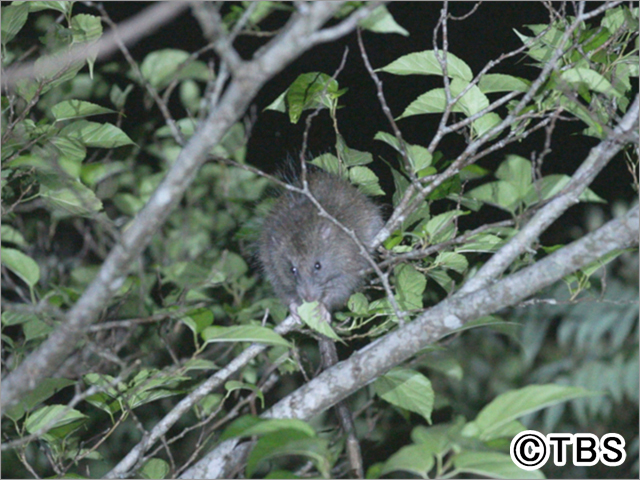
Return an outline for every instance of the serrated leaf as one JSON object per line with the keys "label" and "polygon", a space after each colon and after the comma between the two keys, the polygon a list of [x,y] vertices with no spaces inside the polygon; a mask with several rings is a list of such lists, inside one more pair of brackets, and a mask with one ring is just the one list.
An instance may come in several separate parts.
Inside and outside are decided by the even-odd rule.
{"label": "serrated leaf", "polygon": [[500,395],[481,410],[476,419],[465,427],[465,431],[475,430],[477,437],[484,441],[492,439],[503,426],[525,415],[559,403],[575,399],[599,394],[594,392],[590,392],[582,388],[550,384],[545,385],[531,385],[517,390],[513,390]]}
{"label": "serrated leaf", "polygon": [[428,474],[435,464],[434,452],[425,444],[406,445],[388,459],[385,463],[380,474],[383,475],[395,471],[406,471],[414,474],[422,478],[430,478]]}
{"label": "serrated leaf", "polygon": [[[416,52],[401,57],[378,70],[399,75],[421,74],[422,75],[444,75],[441,66],[435,55],[434,50],[426,50],[428,51]],[[450,77],[470,81],[474,78],[471,70],[467,64],[449,51],[447,54],[447,72]]]}
{"label": "serrated leaf", "polygon": [[372,11],[369,16],[359,22],[358,25],[363,29],[378,33],[397,33],[405,36],[409,36],[409,32],[398,24],[397,23],[384,5],[382,5]]}
{"label": "serrated leaf", "polygon": [[16,34],[20,31],[26,22],[29,11],[28,1],[21,4],[15,2],[1,9],[1,39],[2,45],[5,45],[14,38]]}
{"label": "serrated leaf", "polygon": [[53,210],[61,214],[66,215],[90,216],[96,212],[101,211],[103,207],[102,202],[98,199],[93,191],[76,181],[73,185],[67,188],[60,188],[56,189],[50,188],[45,185],[41,185],[40,192],[40,196],[45,204]]}
{"label": "serrated leaf", "polygon": [[521,78],[503,74],[484,74],[478,84],[479,89],[484,93],[509,92],[514,91],[527,92],[530,85],[529,81]]}
{"label": "serrated leaf", "polygon": [[450,236],[454,233],[454,219],[457,217],[465,214],[465,212],[458,210],[453,210],[437,215],[431,218],[425,226],[422,232],[429,237],[430,243],[438,243],[442,241],[448,240]]}
{"label": "serrated leaf", "polygon": [[205,328],[201,335],[203,339],[206,343],[221,342],[252,342],[270,345],[278,345],[287,347],[291,347],[291,344],[276,333],[271,328],[247,325],[245,326],[234,326],[230,327],[212,326]]}
{"label": "serrated leaf", "polygon": [[[429,167],[432,163],[432,156],[426,148],[419,145],[410,145],[405,143],[406,152],[415,173],[425,168]],[[398,153],[402,153],[399,142],[395,136],[388,133],[379,131],[373,139],[382,141],[394,148]]]}
{"label": "serrated leaf", "polygon": [[163,49],[149,53],[142,62],[140,69],[142,76],[146,80],[155,88],[160,90],[168,85],[172,79],[176,76],[178,69],[183,63],[189,59],[189,53],[185,51],[177,49]]}
{"label": "serrated leaf", "polygon": [[502,245],[503,241],[500,237],[489,233],[481,233],[470,238],[468,243],[456,248],[456,252],[462,253],[471,252],[495,252]]}
{"label": "serrated leaf", "polygon": [[79,14],[72,17],[71,22],[71,29],[73,37],[73,43],[75,44],[96,42],[102,35],[103,30],[100,17],[88,14]]}
{"label": "serrated leaf", "polygon": [[518,155],[507,155],[506,159],[500,165],[496,171],[495,176],[499,179],[507,182],[511,184],[520,192],[525,192],[532,183],[532,166],[530,161]]}
{"label": "serrated leaf", "polygon": [[573,68],[563,72],[561,78],[566,82],[576,86],[585,85],[589,90],[605,94],[611,96],[620,97],[623,95],[613,87],[610,82],[596,71],[586,68]]}
{"label": "serrated leaf", "polygon": [[394,405],[419,414],[425,418],[431,424],[431,413],[433,409],[434,401],[434,393],[430,381],[425,376],[418,372],[413,370],[400,368],[394,368],[384,375],[375,380],[374,387],[376,394],[388,402]]}
{"label": "serrated leaf", "polygon": [[319,303],[315,301],[313,302],[305,302],[300,306],[298,307],[297,312],[301,320],[312,329],[336,341],[341,341],[340,337],[336,334],[327,321],[323,317],[321,313]]}
{"label": "serrated leaf", "polygon": [[526,192],[520,191],[511,183],[503,181],[490,182],[475,188],[467,192],[465,196],[475,199],[507,211],[513,213],[521,206],[524,196]]}
{"label": "serrated leaf", "polygon": [[[24,414],[52,396],[60,390],[68,386],[76,384],[72,380],[61,378],[46,378],[41,380],[33,391],[21,397],[20,402],[16,405],[2,412],[15,421],[21,418]],[[5,312],[3,312],[3,318]]]}
{"label": "serrated leaf", "polygon": [[424,275],[416,270],[411,264],[402,264],[395,268],[395,278],[397,293],[397,300],[401,308],[407,310],[421,309],[423,306],[422,295],[425,289],[427,281]]}
{"label": "serrated leaf", "polygon": [[20,251],[15,249],[1,247],[1,263],[13,272],[32,288],[37,284],[40,278],[40,271],[37,263],[32,259]]}
{"label": "serrated leaf", "polygon": [[90,102],[75,99],[61,102],[52,107],[51,111],[56,121],[66,120],[108,113],[118,113],[113,110],[101,106]]}
{"label": "serrated leaf", "polygon": [[457,253],[451,252],[441,252],[436,258],[434,265],[441,265],[446,268],[453,270],[459,273],[463,273],[468,267],[468,261],[464,256]]}
{"label": "serrated leaf", "polygon": [[375,173],[367,167],[360,166],[356,166],[349,169],[349,176],[351,183],[352,183],[358,186],[360,191],[369,196],[384,195],[384,191],[379,187],[379,180]]}
{"label": "serrated leaf", "polygon": [[[63,405],[52,405],[43,407],[30,415],[25,422],[25,427],[30,433],[34,433],[40,429],[48,426],[52,429],[72,424],[83,421],[87,416],[76,410],[72,409],[63,414],[61,413],[68,408]],[[55,419],[62,414],[61,418]]]}
{"label": "serrated leaf", "polygon": [[60,132],[60,134],[76,139],[82,144],[88,147],[103,148],[115,148],[127,145],[134,145],[134,143],[122,130],[115,126],[107,123],[103,124],[84,120],[79,120],[63,128]]}
{"label": "serrated leaf", "polygon": [[311,72],[298,76],[297,78],[286,91],[285,100],[291,123],[295,124],[298,122],[303,111],[309,109],[314,109],[323,106],[328,108],[332,102],[344,93],[344,90],[339,90],[338,82],[326,74],[319,72]]}
{"label": "serrated leaf", "polygon": [[365,295],[360,292],[358,292],[351,295],[348,301],[347,305],[350,311],[357,314],[366,314],[368,311],[369,303]]}

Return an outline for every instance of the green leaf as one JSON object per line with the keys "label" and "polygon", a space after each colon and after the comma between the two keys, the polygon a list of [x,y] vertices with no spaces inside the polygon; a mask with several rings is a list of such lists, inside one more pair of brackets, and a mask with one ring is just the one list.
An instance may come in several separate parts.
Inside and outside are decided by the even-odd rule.
{"label": "green leaf", "polygon": [[480,438],[481,440],[486,441],[496,438],[496,434],[507,424],[525,415],[559,403],[574,399],[599,394],[577,387],[563,386],[552,384],[545,385],[531,385],[517,390],[513,390],[500,395],[482,409],[474,421],[469,423],[464,429],[463,434]]}
{"label": "green leaf", "polygon": [[417,444],[421,443],[425,444],[431,454],[442,458],[452,447],[452,439],[459,437],[460,432],[466,423],[462,417],[457,417],[452,423],[442,423],[428,427],[421,425],[416,426],[411,433],[411,438],[413,442]]}
{"label": "green leaf", "polygon": [[[40,381],[35,389],[31,392],[21,397],[20,402],[15,406],[6,410],[5,414],[15,421],[22,417],[25,413],[49,398],[60,390],[77,382],[71,380],[62,378],[45,378]],[[3,321],[5,313],[10,312],[3,312]]]}
{"label": "green leaf", "polygon": [[151,458],[146,462],[138,472],[142,478],[151,479],[164,479],[168,475],[170,471],[170,467],[168,463],[164,460],[155,458]]}
{"label": "green leaf", "polygon": [[117,109],[119,110],[123,109],[127,98],[135,86],[132,84],[127,85],[127,86],[123,92],[118,85],[114,83],[110,91],[109,96],[110,100]]}
{"label": "green leaf", "polygon": [[40,196],[45,204],[55,212],[63,215],[84,216],[91,216],[96,212],[101,211],[103,207],[102,203],[96,196],[94,192],[79,182],[74,182],[67,188],[50,188],[45,185],[41,185],[40,190]]}
{"label": "green leaf", "polygon": [[484,94],[499,92],[509,92],[514,91],[527,92],[531,82],[522,78],[501,74],[486,74],[479,80],[478,87]]}
{"label": "green leaf", "polygon": [[[433,50],[426,50],[428,51],[416,52],[401,57],[378,70],[398,75],[408,75],[412,74],[431,75],[443,75],[442,67],[437,59]],[[474,78],[471,70],[467,64],[449,51],[447,54],[447,72],[449,77],[470,81]],[[439,55],[442,56],[442,51]]]}
{"label": "green leaf", "polygon": [[246,325],[247,326],[234,326],[230,327],[212,326],[205,328],[202,333],[202,337],[206,343],[221,342],[251,342],[260,343],[268,345],[278,345],[287,347],[291,347],[292,345],[271,329],[266,327]]}
{"label": "green leaf", "polygon": [[[439,88],[427,92],[416,99],[408,106],[398,119],[406,118],[413,115],[444,112],[446,107],[446,96],[444,88]],[[452,107],[452,111],[463,113],[469,117],[479,112],[489,106],[489,101],[485,94],[481,92],[479,88],[474,85],[461,97],[457,101]],[[460,94],[467,87],[468,82],[455,77],[450,84],[450,91],[452,100]],[[495,119],[496,113],[488,119]],[[486,114],[482,118],[490,114]]]}
{"label": "green leaf", "polygon": [[352,294],[348,301],[347,305],[350,311],[354,313],[362,315],[368,313],[369,303],[365,295],[360,292]]}
{"label": "green leaf", "polygon": [[32,288],[38,283],[40,277],[40,273],[38,265],[35,261],[23,253],[15,249],[1,247],[1,263],[13,272]]}
{"label": "green leaf", "polygon": [[29,5],[29,12],[35,12],[40,11],[48,9],[55,10],[61,13],[66,14],[70,12],[74,2],[73,2],[67,0],[65,1],[14,1],[13,4],[20,4],[24,3]]}
{"label": "green leaf", "polygon": [[377,33],[397,33],[405,36],[409,36],[409,32],[399,25],[396,22],[385,6],[383,5],[375,9],[364,19],[357,23],[362,28]]}
{"label": "green leaf", "polygon": [[374,383],[374,387],[376,394],[391,404],[422,415],[431,424],[431,413],[433,409],[434,401],[434,393],[430,381],[425,376],[418,372],[413,370],[400,368],[394,368],[384,375],[378,378]]}
{"label": "green leaf", "polygon": [[19,3],[16,2],[1,9],[1,39],[2,45],[5,45],[14,38],[16,34],[20,31],[26,22],[29,11],[29,2]]}
{"label": "green leaf", "polygon": [[522,205],[522,197],[526,194],[511,183],[504,181],[498,181],[494,182],[490,182],[475,188],[467,192],[464,196],[486,203],[513,213]]}
{"label": "green leaf", "polygon": [[577,87],[581,85],[586,86],[589,90],[605,94],[611,96],[620,97],[623,95],[613,87],[610,82],[596,71],[586,68],[573,68],[563,72],[561,78],[565,81]]}
{"label": "green leaf", "polygon": [[427,235],[430,243],[437,243],[448,240],[453,235],[455,231],[454,219],[457,217],[465,214],[465,212],[458,210],[453,210],[437,215],[431,218],[423,229],[423,233]]}
{"label": "green leaf", "polygon": [[[25,422],[25,427],[29,433],[33,433],[44,427],[49,426],[50,429],[57,428],[74,424],[78,424],[88,417],[75,409],[70,409],[67,413],[61,414],[67,407],[63,405],[51,405],[43,407],[30,415]],[[62,414],[61,418],[54,419]]]}
{"label": "green leaf", "polygon": [[[405,149],[414,172],[418,172],[428,167],[432,164],[432,156],[427,149],[419,145],[410,145],[405,143]],[[376,132],[374,139],[382,141],[394,148],[398,153],[402,153],[399,142],[395,136],[385,132]]]}
{"label": "green leaf", "polygon": [[403,309],[408,310],[421,309],[423,306],[422,296],[425,290],[427,281],[424,275],[416,270],[411,264],[403,264],[395,267],[395,277],[397,293],[396,297],[399,305]]}
{"label": "green leaf", "polygon": [[303,111],[309,109],[315,109],[322,106],[329,108],[333,102],[345,92],[345,90],[339,90],[338,82],[326,74],[319,72],[311,72],[298,76],[297,78],[286,91],[285,99],[291,123],[296,124],[300,118]]}
{"label": "green leaf", "polygon": [[88,102],[80,100],[67,100],[57,104],[50,109],[56,121],[66,120],[74,118],[77,118],[108,113],[118,113],[113,110]]}
{"label": "green leaf", "polygon": [[335,155],[328,153],[319,156],[310,161],[309,163],[313,164],[334,175],[346,178],[347,172],[343,165],[341,164],[339,160]]}
{"label": "green leaf", "polygon": [[323,318],[319,308],[319,303],[315,301],[313,302],[305,302],[300,306],[298,307],[297,312],[301,320],[312,329],[336,341],[342,341],[334,331],[326,320]]}
{"label": "green leaf", "polygon": [[60,134],[76,139],[85,146],[99,148],[115,148],[127,145],[134,145],[134,142],[119,128],[111,124],[104,124],[83,120],[79,120],[63,128],[60,132]]}
{"label": "green leaf", "polygon": [[436,258],[434,265],[440,265],[445,268],[453,270],[459,273],[463,273],[468,267],[468,262],[466,258],[458,253],[450,252],[446,252],[442,251]]}
{"label": "green leaf", "polygon": [[6,326],[17,325],[25,323],[39,318],[36,314],[30,313],[17,312],[8,310],[2,311],[2,324]]}
{"label": "green leaf", "polygon": [[22,234],[12,227],[3,223],[0,227],[0,238],[3,244],[8,243],[12,243],[18,246],[26,248],[27,244]]}
{"label": "green leaf", "polygon": [[[571,180],[571,176],[560,174],[553,174],[544,177],[533,184],[524,192],[523,199],[524,203],[528,206],[551,198],[562,191]],[[606,201],[593,192],[591,189],[585,189],[579,197],[579,200],[585,202],[606,203]]]}
{"label": "green leaf", "polygon": [[236,390],[249,390],[255,393],[257,397],[261,400],[262,408],[264,408],[264,401],[265,403],[264,395],[261,389],[257,386],[249,383],[232,380],[225,383],[225,388],[227,391],[227,396]]}
{"label": "green leaf", "polygon": [[220,442],[235,437],[257,436],[260,437],[265,435],[284,430],[297,431],[307,437],[316,437],[315,430],[307,423],[298,419],[266,419],[253,416],[245,415],[232,422],[223,433],[220,438]]}
{"label": "green leaf", "polygon": [[100,17],[87,14],[79,14],[72,17],[71,22],[71,27],[73,38],[73,43],[78,44],[95,42],[102,36],[103,30]]}
{"label": "green leaf", "polygon": [[482,452],[464,451],[453,457],[455,469],[460,473],[467,473],[475,477],[483,477],[503,479],[542,479],[546,478],[540,470],[527,471],[522,469],[515,465],[510,456],[502,453],[486,451]]}
{"label": "green leaf", "polygon": [[308,458],[316,467],[323,478],[330,478],[330,468],[329,459],[328,440],[315,437],[311,438],[298,430],[282,430],[264,436],[258,440],[247,460],[246,473],[247,477],[252,477],[259,466],[260,462],[271,459],[291,455],[302,456]]}
{"label": "green leaf", "polygon": [[140,66],[140,70],[143,77],[146,80],[155,88],[160,90],[166,87],[176,75],[180,66],[191,57],[188,52],[176,49],[164,49],[152,52],[147,55]]}
{"label": "green leaf", "polygon": [[496,178],[503,180],[511,184],[520,192],[525,192],[532,183],[532,166],[530,161],[518,155],[507,155],[506,159],[499,166],[495,174]]}
{"label": "green leaf", "polygon": [[429,478],[428,473],[433,468],[435,463],[434,454],[429,445],[424,444],[406,445],[388,459],[385,463],[380,474],[383,475],[393,471],[406,471],[416,475],[422,478]]}
{"label": "green leaf", "polygon": [[378,178],[372,170],[367,167],[360,166],[356,166],[349,169],[349,176],[351,183],[352,183],[358,186],[360,191],[369,196],[384,195],[384,191],[380,187]]}
{"label": "green leaf", "polygon": [[124,172],[130,171],[125,162],[114,162],[105,164],[97,163],[82,165],[80,177],[83,182],[91,187],[94,187],[101,182],[111,177]]}
{"label": "green leaf", "polygon": [[489,253],[494,252],[502,245],[503,241],[501,238],[489,233],[481,233],[469,238],[469,242],[455,249],[459,253],[474,252],[485,252]]}
{"label": "green leaf", "polygon": [[194,334],[198,334],[204,331],[207,327],[211,326],[214,320],[214,315],[210,308],[201,308],[187,313],[181,320],[186,325],[192,330]]}

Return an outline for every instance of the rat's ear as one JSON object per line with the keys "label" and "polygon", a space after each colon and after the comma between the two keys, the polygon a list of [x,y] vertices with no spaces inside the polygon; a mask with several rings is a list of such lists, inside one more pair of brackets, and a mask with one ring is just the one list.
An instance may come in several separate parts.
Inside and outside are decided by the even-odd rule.
{"label": "rat's ear", "polygon": [[329,240],[334,237],[336,227],[329,221],[325,222],[323,222],[320,229],[319,236],[322,240]]}

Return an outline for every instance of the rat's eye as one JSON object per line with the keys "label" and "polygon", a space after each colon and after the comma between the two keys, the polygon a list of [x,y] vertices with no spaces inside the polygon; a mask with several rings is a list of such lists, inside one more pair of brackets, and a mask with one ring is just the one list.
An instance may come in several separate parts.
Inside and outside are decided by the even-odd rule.
{"label": "rat's eye", "polygon": [[291,273],[295,276],[297,275],[298,271],[298,269],[294,266],[293,265],[290,269]]}
{"label": "rat's eye", "polygon": [[314,267],[316,270],[320,270],[322,267],[322,266],[320,262],[316,262],[314,266]]}

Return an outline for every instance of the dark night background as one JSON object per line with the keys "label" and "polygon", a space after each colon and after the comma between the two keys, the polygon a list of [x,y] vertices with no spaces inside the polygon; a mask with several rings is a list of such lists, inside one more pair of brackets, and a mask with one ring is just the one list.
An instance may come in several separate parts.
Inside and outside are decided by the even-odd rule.
{"label": "dark night background", "polygon": [[[341,108],[338,112],[339,129],[350,148],[373,153],[374,161],[370,166],[378,175],[386,192],[390,195],[394,189],[390,171],[380,157],[395,166],[396,154],[389,146],[373,139],[378,131],[392,132],[378,101],[376,88],[363,63],[354,32],[336,41],[314,47],[291,64],[265,85],[253,101],[252,108],[255,119],[247,151],[247,162],[270,173],[278,171],[289,156],[295,156],[301,149],[307,111],[297,125],[290,123],[288,115],[273,111],[264,111],[300,74],[317,71],[332,75],[339,66],[346,48],[348,52],[347,63],[337,79],[341,88],[349,89],[340,99]],[[468,19],[448,22],[449,51],[467,63],[475,75],[491,60],[522,45],[514,30],[530,35],[525,25],[549,23],[548,11],[539,2],[484,2]],[[391,2],[386,6],[398,24],[409,31],[410,35],[362,33],[370,62],[374,68],[380,68],[406,54],[433,49],[433,33],[443,4],[439,2]],[[573,174],[599,140],[579,134],[585,127],[582,122],[558,122],[551,147],[542,167],[542,175],[556,173]],[[181,16],[129,48],[133,58],[140,63],[149,52],[164,48],[173,48],[193,52],[207,45],[199,26],[188,8]],[[384,85],[385,96],[394,117],[398,117],[415,98],[430,89],[442,87],[442,79],[437,76],[400,76],[378,73]],[[622,200],[628,203],[637,196],[632,187],[632,178],[621,156],[610,163],[589,188],[610,203],[601,207],[610,218],[611,202]],[[566,243],[582,235],[589,204],[578,204],[571,209],[542,236],[542,244]],[[397,121],[405,140],[412,144],[427,146],[435,134],[440,115],[418,115]],[[541,152],[544,140],[544,130],[480,160],[479,164],[493,172],[508,154],[517,154],[530,159],[532,152]],[[308,149],[312,155],[335,151],[335,134],[328,113],[322,110],[314,120],[310,131]],[[143,109],[142,89],[137,85],[126,105],[128,115],[121,128],[126,132],[136,131],[150,116],[162,122],[158,108]],[[523,54],[505,61],[490,71],[532,79],[540,72]],[[105,2],[105,9],[116,24],[149,7],[150,2]],[[460,221],[474,224],[462,225],[464,229],[508,217],[506,213],[484,206],[480,211]],[[455,158],[466,146],[462,136],[447,135],[437,148],[448,158]],[[247,58],[269,39],[254,37],[241,37],[234,44],[243,58]],[[276,12],[260,25],[265,30],[278,30],[286,21],[290,12]],[[476,3],[454,2],[448,5],[452,16],[466,15]],[[175,91],[170,106],[176,120],[185,116]],[[96,72],[104,64],[113,61],[124,63],[123,54],[118,53],[97,62]],[[79,2],[74,7],[74,13],[98,13]],[[376,450],[372,455],[389,456],[398,445],[385,445],[386,453]],[[129,82],[120,76],[113,79],[123,90]],[[435,209],[448,208],[451,202],[436,202]],[[152,164],[158,160],[149,156],[138,160]],[[208,51],[200,59],[206,61],[215,55]],[[598,3],[589,1],[588,10],[594,9]],[[232,6],[229,1],[222,9],[225,13]],[[408,430],[398,434],[398,438],[408,435]],[[497,111],[504,118],[506,108]],[[500,94],[491,94],[490,101]]]}
{"label": "dark night background", "polygon": [[[294,126],[282,112],[262,111],[302,73],[319,71],[332,75],[340,64],[345,48],[349,49],[346,66],[337,78],[341,88],[348,87],[348,92],[340,98],[341,109],[338,113],[339,127],[350,148],[372,152],[375,157],[395,162],[395,154],[386,144],[372,140],[377,131],[392,131],[377,101],[375,85],[366,70],[358,48],[356,34],[352,33],[334,42],[316,46],[291,64],[264,86],[254,101],[256,119],[248,147],[247,162],[270,172],[276,171],[288,156],[294,156],[301,150],[305,116]],[[540,2],[489,2],[482,4],[474,14],[462,21],[450,21],[448,27],[449,50],[467,63],[475,74],[492,59],[521,46],[514,29],[526,35],[531,34],[524,25],[548,22],[548,12]],[[407,36],[362,32],[370,62],[374,68],[382,67],[403,55],[433,48],[433,32],[443,4],[437,2],[392,2],[386,5],[397,22],[411,33]],[[573,173],[596,143],[596,139],[577,134],[586,127],[580,122],[558,122],[551,152],[546,158],[541,173]],[[191,52],[206,45],[200,27],[187,9],[180,17],[158,32],[145,38],[130,49],[134,58],[140,62],[148,52],[161,48],[178,48]],[[381,73],[386,99],[395,117],[399,116],[409,103],[429,89],[442,87],[441,79],[436,76],[398,76]],[[597,194],[610,201],[621,198],[628,201],[635,196],[626,165],[623,161],[613,161],[591,186]],[[398,121],[398,125],[408,142],[425,146],[429,144],[439,121],[439,115],[419,115]],[[537,132],[520,143],[515,143],[480,160],[479,164],[493,171],[507,154],[518,154],[530,159],[531,152],[541,150],[545,132]],[[335,137],[328,113],[322,112],[314,119],[309,138],[309,151],[314,155],[334,150]],[[530,79],[539,72],[526,56],[518,55],[507,60],[493,69],[490,73],[505,73]],[[121,21],[149,6],[147,2],[107,2],[107,10],[115,22]],[[462,137],[448,135],[437,148],[448,158],[453,158],[465,148]],[[566,217],[561,226],[555,225],[542,237],[545,242],[565,242],[575,239],[568,233]],[[234,43],[243,58],[248,58],[266,39],[253,37],[242,37]],[[382,161],[374,161],[372,167],[380,177],[382,186],[388,193],[392,191],[391,175]],[[284,24],[289,12],[276,12],[262,24],[263,30],[275,30]],[[454,2],[449,4],[451,15],[460,16],[469,12],[475,3]],[[571,224],[581,224],[586,203],[581,204],[568,211]],[[494,220],[503,213],[485,207],[474,217],[478,221]],[[139,115],[160,114],[153,110],[147,113],[128,111],[132,129],[139,123]],[[183,116],[179,110],[175,110],[176,118]],[[505,109],[497,111],[504,117]],[[129,109],[137,103],[129,102]],[[179,108],[177,100],[172,106]]]}

